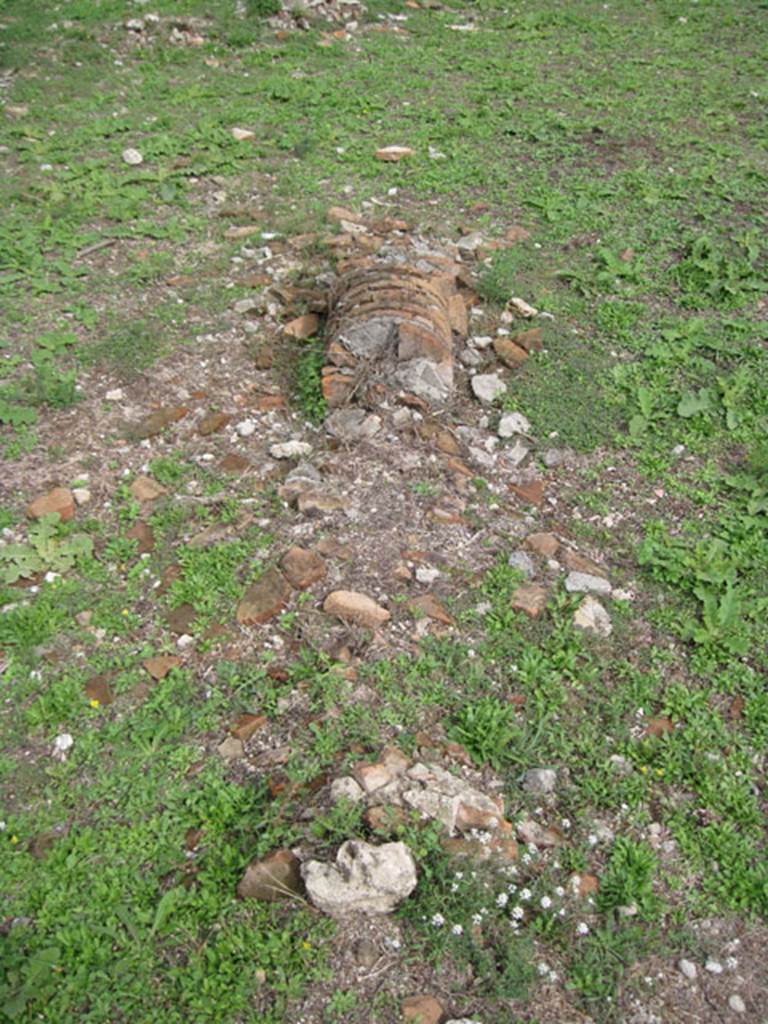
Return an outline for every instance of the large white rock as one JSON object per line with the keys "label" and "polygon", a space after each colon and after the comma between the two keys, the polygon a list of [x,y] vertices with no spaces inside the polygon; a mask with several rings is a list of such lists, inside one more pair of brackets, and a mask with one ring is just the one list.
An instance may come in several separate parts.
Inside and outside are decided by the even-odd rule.
{"label": "large white rock", "polygon": [[365,842],[349,840],[339,848],[335,865],[312,860],[302,865],[302,874],[310,901],[321,911],[336,916],[355,912],[367,914],[390,914],[413,890],[418,882],[415,861],[408,847],[402,842],[374,846]]}
{"label": "large white rock", "polygon": [[497,430],[498,435],[503,438],[508,438],[517,434],[530,435],[531,428],[530,423],[522,413],[516,412],[510,412],[502,416],[499,422]]}
{"label": "large white rock", "polygon": [[604,637],[610,636],[612,631],[612,624],[609,614],[600,602],[591,595],[587,595],[574,614],[574,624],[580,628],[597,634]]}
{"label": "large white rock", "polygon": [[484,404],[490,404],[507,391],[507,386],[496,373],[489,374],[478,374],[473,377],[471,381],[471,387],[476,397]]}

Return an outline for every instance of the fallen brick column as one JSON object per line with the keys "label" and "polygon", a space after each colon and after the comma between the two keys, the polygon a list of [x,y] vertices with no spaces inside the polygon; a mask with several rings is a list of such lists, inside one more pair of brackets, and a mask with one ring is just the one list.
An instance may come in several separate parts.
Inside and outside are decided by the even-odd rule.
{"label": "fallen brick column", "polygon": [[435,254],[391,249],[376,257],[350,260],[340,268],[340,274],[331,291],[329,306],[327,363],[323,371],[323,393],[330,407],[339,407],[361,392],[364,396],[371,388],[377,397],[394,387],[415,395],[433,405],[443,404],[449,397],[453,386],[453,334],[466,335],[467,314],[464,300],[458,289],[459,266],[451,260]]}

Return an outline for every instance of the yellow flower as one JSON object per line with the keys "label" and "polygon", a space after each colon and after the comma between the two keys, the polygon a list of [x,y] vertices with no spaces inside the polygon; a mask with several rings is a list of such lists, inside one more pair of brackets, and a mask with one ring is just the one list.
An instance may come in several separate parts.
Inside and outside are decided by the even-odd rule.
{"label": "yellow flower", "polygon": [[640,769],[641,773],[646,774],[647,774],[648,770],[647,766],[641,766]]}
{"label": "yellow flower", "polygon": [[664,775],[664,769],[658,768],[660,769],[656,769],[656,775],[660,777]]}
{"label": "yellow flower", "polygon": [[128,616],[130,613],[128,609],[123,609],[122,611],[122,615],[124,616]]}
{"label": "yellow flower", "polygon": [[308,941],[303,941],[302,944],[302,948],[305,950],[309,950],[312,948],[311,943],[307,942]]}
{"label": "yellow flower", "polygon": [[89,703],[91,708],[97,709],[100,705],[100,701],[99,700],[94,698],[95,699],[91,699]]}
{"label": "yellow flower", "polygon": [[19,843],[19,838],[15,835],[11,835],[10,840],[11,844],[16,845]]}

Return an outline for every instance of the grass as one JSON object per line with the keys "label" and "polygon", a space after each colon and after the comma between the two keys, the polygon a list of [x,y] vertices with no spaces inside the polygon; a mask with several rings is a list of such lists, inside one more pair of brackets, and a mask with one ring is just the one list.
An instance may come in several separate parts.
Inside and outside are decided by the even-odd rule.
{"label": "grass", "polygon": [[[547,314],[544,351],[532,355],[503,402],[529,417],[536,435],[589,456],[599,470],[575,477],[576,531],[622,552],[622,571],[644,594],[638,605],[615,603],[611,643],[587,641],[571,627],[572,599],[560,592],[535,624],[509,608],[519,577],[501,558],[458,610],[468,636],[424,641],[415,654],[362,664],[360,679],[379,695],[374,709],[359,703],[339,666],[301,639],[302,611],[285,616],[276,632],[290,653],[287,679],[269,675],[275,653],[257,650],[243,662],[220,657],[204,680],[178,669],[146,691],[145,657],[177,649],[163,622],[169,608],[192,604],[196,634],[231,615],[244,588],[276,554],[272,528],[251,527],[205,549],[187,542],[207,526],[232,527],[246,499],[273,520],[275,505],[166,448],[148,468],[172,492],[194,478],[219,503],[160,502],[148,517],[159,543],[145,558],[125,535],[142,511],[121,486],[106,521],[24,526],[20,494],[3,493],[0,525],[18,534],[0,553],[0,657],[3,673],[0,868],[3,883],[0,1021],[283,1021],[312,987],[328,993],[319,1020],[369,1020],[354,991],[330,981],[329,923],[300,906],[235,902],[233,889],[248,860],[302,839],[325,855],[349,835],[372,838],[356,807],[340,804],[306,824],[299,805],[314,781],[392,737],[412,751],[425,724],[437,723],[502,780],[508,802],[521,816],[537,809],[518,783],[526,768],[554,764],[565,779],[557,811],[570,822],[568,845],[518,878],[460,871],[427,830],[392,824],[417,852],[423,882],[400,912],[406,955],[474,971],[477,1015],[522,1015],[540,977],[556,972],[595,1019],[610,1021],[630,967],[650,952],[676,954],[691,938],[678,925],[723,912],[768,917],[761,759],[768,737],[766,547],[768,500],[766,296],[765,11],[760,1],[655,4],[538,1],[519,9],[491,0],[437,10],[372,0],[364,32],[320,48],[321,24],[279,40],[264,21],[272,2],[248,2],[244,18],[225,0],[158,0],[153,12],[206,17],[202,47],[175,46],[162,25],[135,39],[122,22],[138,13],[122,1],[1,2],[0,64],[12,73],[5,101],[27,113],[1,112],[0,247],[0,440],[8,465],[44,454],[36,432],[52,410],[73,410],[100,373],[132,381],[191,337],[217,332],[234,293],[222,285],[242,245],[223,236],[228,224],[258,222],[265,231],[296,233],[317,225],[326,207],[381,198],[426,230],[457,238],[469,228],[500,236],[510,223],[525,224],[532,237],[491,261],[478,286],[489,310],[520,294]],[[208,749],[240,712],[257,710],[291,738],[285,790],[274,799],[264,781],[236,778]],[[312,340],[289,355],[293,407],[312,424],[322,422],[322,343]],[[602,877],[594,906],[556,896],[561,918],[539,904],[588,868]],[[651,820],[661,820],[677,851],[671,861],[658,857],[645,838]],[[100,673],[109,674],[115,703],[93,707],[84,687]],[[414,147],[415,157],[396,165],[375,161],[375,148],[394,141]],[[517,929],[510,929],[511,898],[510,884],[533,893]],[[12,586],[21,575],[61,572],[35,592]],[[644,722],[665,715],[676,727],[664,737],[644,736]],[[63,731],[76,741],[65,763],[49,755]],[[182,572],[161,596],[152,586],[172,564]],[[291,716],[289,697],[304,693],[312,714]],[[130,168],[120,157],[127,145],[140,149],[145,162]],[[601,819],[612,820],[613,838],[590,842]],[[633,631],[644,616],[651,640],[639,646]],[[232,139],[234,125],[256,132],[252,144]],[[622,529],[590,521],[626,512]],[[383,17],[407,13],[402,35]],[[426,480],[411,487],[426,499],[437,487]],[[235,213],[219,219],[212,191]],[[471,17],[477,31],[450,29]]]}

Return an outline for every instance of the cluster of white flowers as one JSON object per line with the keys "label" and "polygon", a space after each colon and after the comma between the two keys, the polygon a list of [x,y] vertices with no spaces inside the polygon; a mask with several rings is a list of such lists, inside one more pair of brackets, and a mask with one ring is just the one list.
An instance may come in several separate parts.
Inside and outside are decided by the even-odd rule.
{"label": "cluster of white flowers", "polygon": [[579,936],[583,936],[588,934],[590,929],[586,922],[581,921],[576,928],[576,932]]}
{"label": "cluster of white flowers", "polygon": [[441,913],[435,913],[431,919],[431,924],[436,927],[442,927],[445,923],[445,919]]}
{"label": "cluster of white flowers", "polygon": [[507,892],[502,892],[498,894],[496,899],[496,903],[498,907],[503,908],[507,905],[509,898]]}

